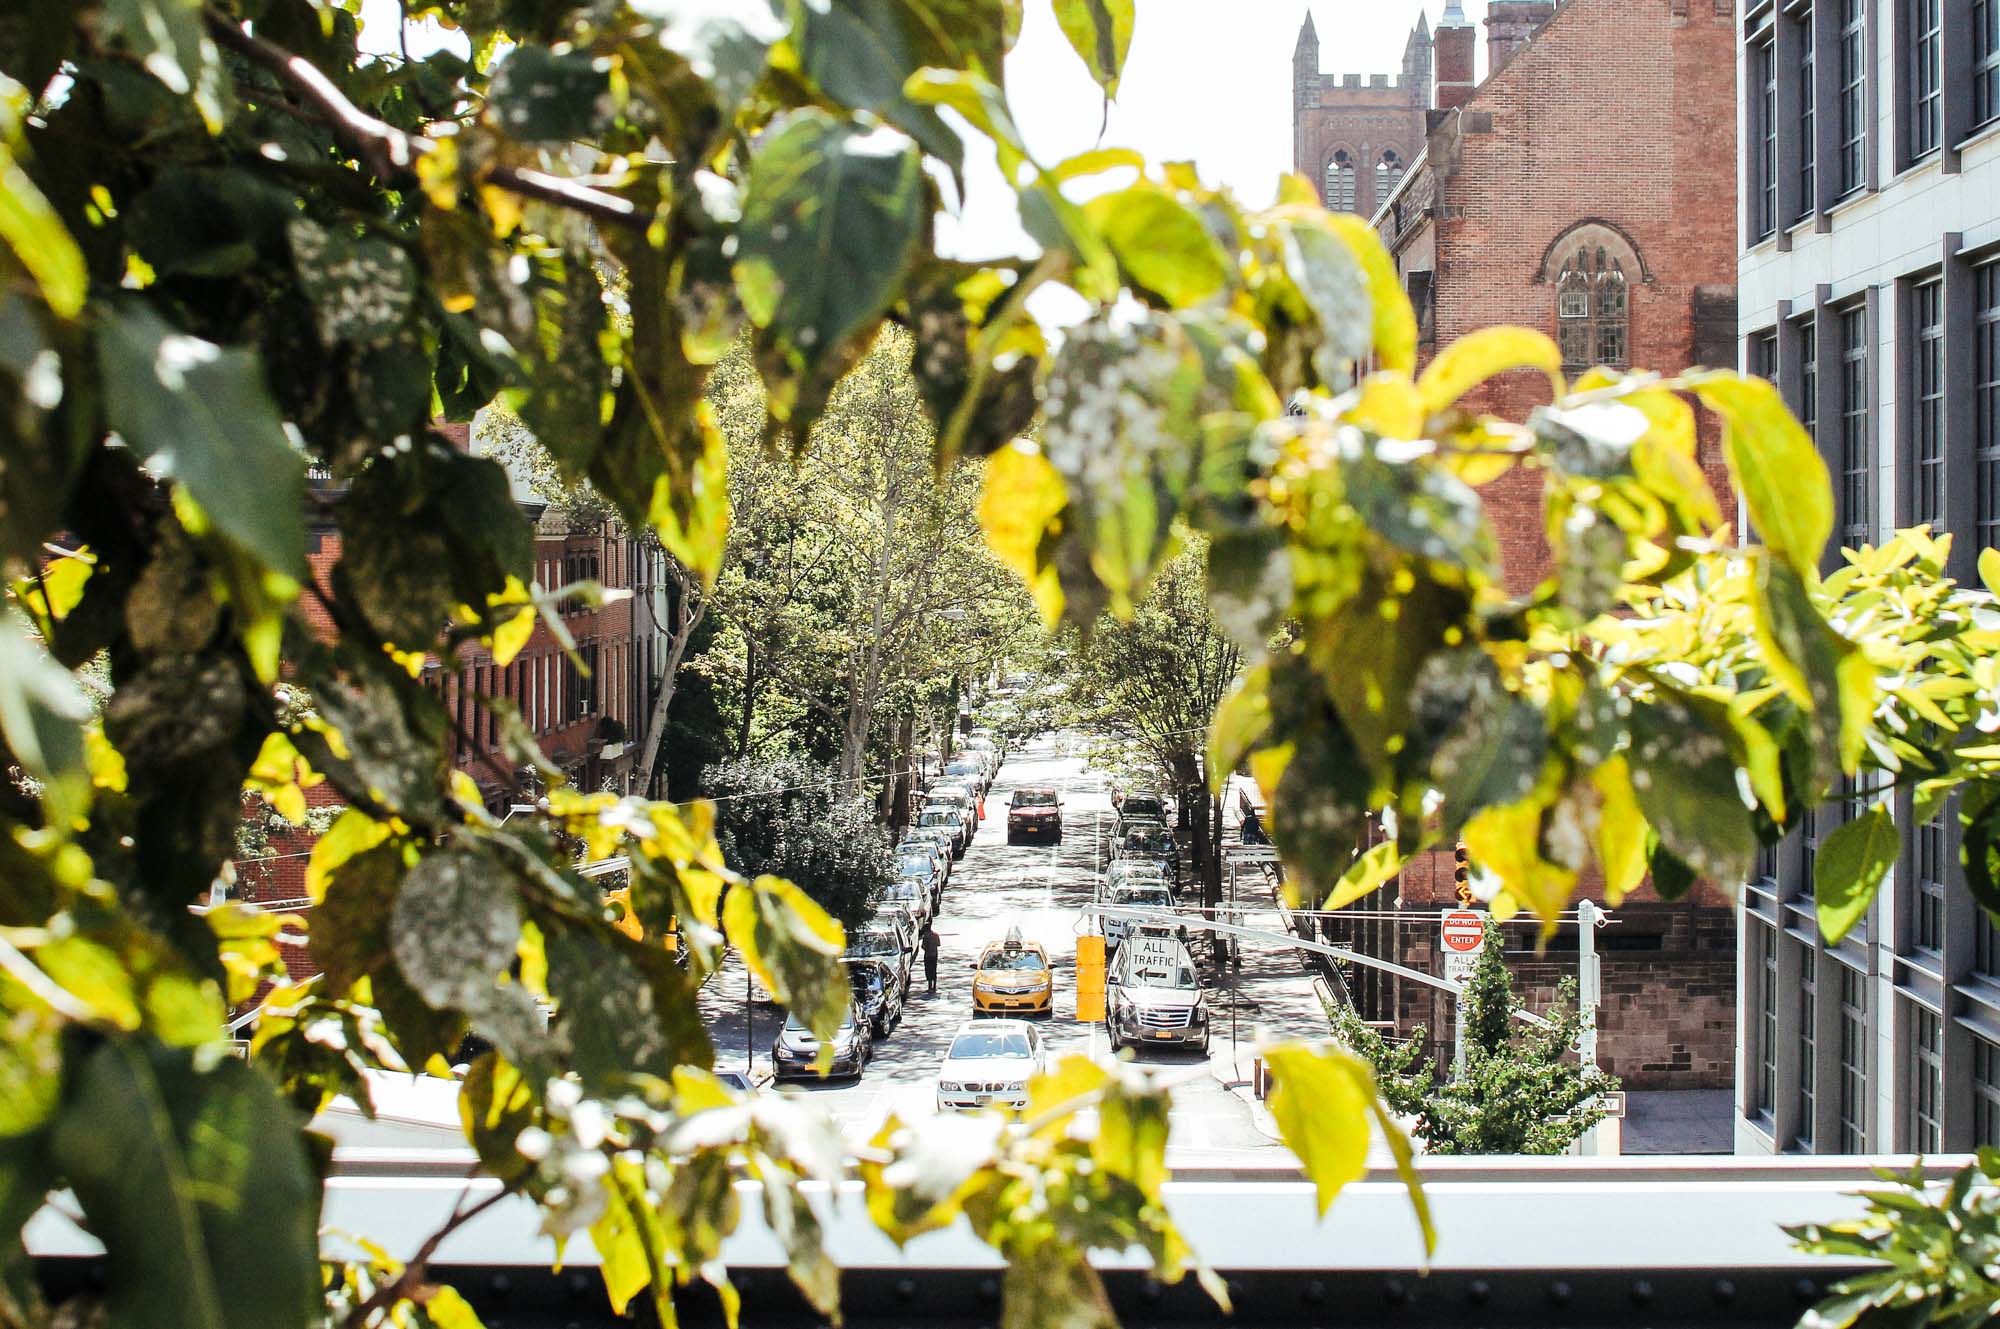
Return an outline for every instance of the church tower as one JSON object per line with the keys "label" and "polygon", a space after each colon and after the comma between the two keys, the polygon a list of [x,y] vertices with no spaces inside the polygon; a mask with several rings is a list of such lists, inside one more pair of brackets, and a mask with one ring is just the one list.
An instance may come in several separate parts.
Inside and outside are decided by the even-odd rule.
{"label": "church tower", "polygon": [[1312,16],[1309,10],[1300,29],[1294,52],[1294,108],[1306,108],[1318,105],[1319,72],[1319,44]]}
{"label": "church tower", "polygon": [[1426,13],[1420,12],[1418,22],[1409,37],[1403,59],[1401,82],[1407,91],[1410,104],[1419,110],[1427,110],[1431,104],[1432,62],[1432,41]]}
{"label": "church tower", "polygon": [[1399,73],[1320,72],[1320,41],[1310,10],[1301,25],[1293,53],[1294,171],[1311,181],[1327,207],[1368,217],[1385,200],[1424,146],[1426,114],[1431,101],[1433,49],[1428,19],[1420,19],[1407,39]]}

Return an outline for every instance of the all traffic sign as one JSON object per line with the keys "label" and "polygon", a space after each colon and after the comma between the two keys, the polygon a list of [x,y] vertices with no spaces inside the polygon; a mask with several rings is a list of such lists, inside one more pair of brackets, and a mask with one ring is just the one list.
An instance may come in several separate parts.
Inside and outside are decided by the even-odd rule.
{"label": "all traffic sign", "polygon": [[1480,950],[1484,939],[1484,915],[1479,911],[1460,909],[1445,912],[1440,919],[1442,947],[1447,954],[1472,954]]}

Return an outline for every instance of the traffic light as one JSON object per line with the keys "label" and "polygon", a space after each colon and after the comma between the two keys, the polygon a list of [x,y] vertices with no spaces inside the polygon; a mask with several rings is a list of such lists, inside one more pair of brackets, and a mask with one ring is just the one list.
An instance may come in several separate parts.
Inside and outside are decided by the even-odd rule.
{"label": "traffic light", "polygon": [[1469,906],[1474,902],[1470,884],[1470,863],[1468,846],[1461,840],[1456,844],[1454,852],[1454,884],[1456,893],[1461,906]]}

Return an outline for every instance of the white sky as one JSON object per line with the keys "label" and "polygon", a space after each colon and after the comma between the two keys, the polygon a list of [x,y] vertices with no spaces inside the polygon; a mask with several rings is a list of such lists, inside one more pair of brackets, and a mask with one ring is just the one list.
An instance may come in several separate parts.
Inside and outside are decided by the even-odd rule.
{"label": "white sky", "polygon": [[[1277,180],[1291,164],[1291,57],[1303,17],[1310,7],[1320,39],[1322,68],[1330,73],[1398,74],[1408,33],[1422,11],[1436,24],[1445,0],[1140,0],[1122,88],[1103,132],[1103,145],[1138,149],[1149,161],[1192,160],[1205,181],[1229,186],[1248,207],[1272,202]],[[1028,0],[1026,23],[1006,69],[1010,103],[1033,156],[1047,164],[1096,145],[1103,116],[1099,92],[1053,22],[1048,0]],[[963,258],[990,258],[1027,251],[1006,186],[988,155],[968,157],[968,197],[959,217],[945,220],[938,233],[939,250]],[[393,49],[394,0],[364,0],[365,47]],[[1484,17],[1487,0],[1464,0],[1465,14],[1477,26]],[[431,43],[413,35],[413,51]]]}

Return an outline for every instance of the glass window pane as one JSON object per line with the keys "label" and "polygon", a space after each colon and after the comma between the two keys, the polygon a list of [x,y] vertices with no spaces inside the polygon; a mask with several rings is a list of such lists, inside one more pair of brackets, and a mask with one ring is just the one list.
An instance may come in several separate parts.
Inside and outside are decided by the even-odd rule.
{"label": "glass window pane", "polygon": [[1839,1107],[1840,1153],[1864,1153],[1868,1151],[1867,1114],[1869,1088],[1867,1075],[1868,995],[1866,976],[1842,963],[1839,968]]}
{"label": "glass window pane", "polygon": [[1940,279],[1921,283],[1912,290],[1911,309],[1915,340],[1912,350],[1912,434],[1910,458],[1913,468],[1911,522],[1931,524],[1937,531],[1946,529],[1944,495],[1945,465],[1943,420],[1944,416],[1944,365],[1943,288]]}
{"label": "glass window pane", "polygon": [[1936,1153],[1941,1147],[1941,1106],[1943,1094],[1942,1056],[1943,1052],[1942,1022],[1939,1015],[1921,1007],[1912,1009],[1907,1137],[1903,1148],[1920,1153]]}

